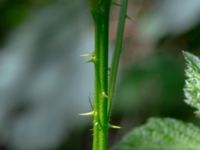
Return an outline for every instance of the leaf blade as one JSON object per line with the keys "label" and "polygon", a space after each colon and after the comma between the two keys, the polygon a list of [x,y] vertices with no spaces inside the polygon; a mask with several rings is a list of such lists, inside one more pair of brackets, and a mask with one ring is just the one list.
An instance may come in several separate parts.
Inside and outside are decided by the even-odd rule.
{"label": "leaf blade", "polygon": [[187,67],[185,71],[186,76],[187,78],[185,82],[184,92],[185,94],[185,102],[191,106],[197,109],[197,111],[196,113],[200,114],[200,59],[194,55],[191,54],[187,52],[183,52],[184,56],[187,63]]}
{"label": "leaf blade", "polygon": [[194,125],[173,119],[167,118],[165,119],[153,118],[151,119],[150,119],[146,125],[140,127],[135,129],[123,138],[121,142],[115,146],[112,150],[170,150],[199,150],[200,148],[200,129]]}

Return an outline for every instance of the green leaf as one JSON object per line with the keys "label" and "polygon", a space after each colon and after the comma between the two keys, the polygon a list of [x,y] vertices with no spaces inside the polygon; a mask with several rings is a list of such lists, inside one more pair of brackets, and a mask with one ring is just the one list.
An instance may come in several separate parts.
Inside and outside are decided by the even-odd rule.
{"label": "green leaf", "polygon": [[121,142],[115,146],[112,150],[200,150],[200,129],[192,124],[182,122],[174,119],[165,118],[167,119],[165,119],[151,118],[146,125],[140,127],[135,129],[123,138]]}
{"label": "green leaf", "polygon": [[189,53],[185,52],[184,51],[184,55],[187,62],[187,67],[185,72],[186,72],[187,79],[185,83],[185,86],[184,91],[186,99],[185,102],[191,106],[197,109],[197,111],[196,113],[200,114],[200,59],[197,57]]}

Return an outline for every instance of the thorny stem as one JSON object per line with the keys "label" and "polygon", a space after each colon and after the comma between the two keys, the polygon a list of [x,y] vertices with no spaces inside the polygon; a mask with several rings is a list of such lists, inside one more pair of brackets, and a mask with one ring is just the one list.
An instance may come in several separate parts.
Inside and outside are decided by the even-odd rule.
{"label": "thorny stem", "polygon": [[[109,119],[110,115],[109,114],[110,109],[109,108],[111,105],[111,100],[110,96],[112,96],[112,94],[110,94],[110,89],[108,88],[112,87],[112,92],[115,85],[116,84],[112,85],[115,80],[117,79],[111,79],[111,85],[110,87],[110,82],[108,76],[108,64],[109,34],[109,18],[110,12],[111,0],[89,0],[89,4],[91,13],[93,17],[94,24],[95,30],[95,49],[93,57],[91,61],[94,63],[95,76],[94,83],[94,95],[93,126],[93,150],[108,150],[108,139]],[[117,73],[116,69],[118,65],[118,62],[115,62],[116,65],[111,65],[115,67],[113,73]],[[118,31],[122,34],[118,34],[118,36],[123,36],[123,29],[122,31]],[[117,47],[121,47],[121,44],[117,45],[116,43]],[[120,43],[120,40],[116,41]],[[119,58],[116,60],[119,61]],[[116,78],[116,76],[113,77]],[[125,26],[120,26],[123,27]]]}
{"label": "thorny stem", "polygon": [[93,150],[97,150],[99,146],[99,134],[100,130],[99,125],[99,103],[100,97],[99,99],[100,88],[100,84],[99,67],[99,54],[100,56],[99,52],[100,46],[99,48],[100,44],[100,34],[99,36],[100,30],[98,25],[95,25],[95,58],[96,60],[94,64],[95,74],[94,89],[95,87],[94,92],[94,111],[93,109],[94,113],[93,126]]}
{"label": "thorny stem", "polygon": [[95,54],[94,59],[95,59],[94,63],[95,69],[95,86],[94,107],[94,111],[93,128],[94,132],[93,138],[94,136],[93,143],[93,150],[107,150],[108,148],[108,130],[109,124],[108,113],[108,109],[107,109],[109,104],[108,97],[108,49],[109,25],[110,3],[111,5],[110,0],[91,0],[90,3],[90,7],[93,17],[95,29]]}

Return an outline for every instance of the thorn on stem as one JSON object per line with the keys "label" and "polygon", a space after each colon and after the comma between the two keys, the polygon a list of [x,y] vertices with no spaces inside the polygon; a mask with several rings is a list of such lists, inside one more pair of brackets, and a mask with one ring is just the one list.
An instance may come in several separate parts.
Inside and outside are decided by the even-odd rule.
{"label": "thorn on stem", "polygon": [[93,51],[92,53],[79,55],[82,57],[94,57],[95,55],[95,53]]}
{"label": "thorn on stem", "polygon": [[113,129],[121,129],[123,127],[120,126],[109,124],[109,127]]}
{"label": "thorn on stem", "polygon": [[88,98],[88,100],[91,108],[93,111],[94,107],[93,104],[91,99],[92,99],[90,95]]}
{"label": "thorn on stem", "polygon": [[80,114],[80,116],[93,116],[94,115],[94,111],[91,112],[83,113]]}
{"label": "thorn on stem", "polygon": [[133,18],[128,15],[126,15],[126,19],[131,20],[129,21],[133,21]]}
{"label": "thorn on stem", "polygon": [[88,63],[95,63],[96,61],[96,57],[93,57],[93,58],[85,62]]}
{"label": "thorn on stem", "polygon": [[102,96],[105,98],[108,98],[108,95],[104,92],[102,92]]}
{"label": "thorn on stem", "polygon": [[95,126],[98,126],[98,122],[97,123],[96,121]]}

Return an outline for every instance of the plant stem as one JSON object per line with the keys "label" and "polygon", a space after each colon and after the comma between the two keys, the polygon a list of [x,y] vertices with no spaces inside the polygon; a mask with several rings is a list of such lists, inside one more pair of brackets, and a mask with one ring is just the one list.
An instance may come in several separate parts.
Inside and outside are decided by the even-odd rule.
{"label": "plant stem", "polygon": [[100,84],[99,67],[99,60],[100,44],[100,30],[98,24],[98,22],[96,22],[95,29],[95,59],[94,64],[95,74],[94,89],[95,87],[94,92],[94,108],[93,112],[94,110],[93,127],[93,150],[98,150],[99,144],[99,134],[100,130],[99,125],[99,102]]}
{"label": "plant stem", "polygon": [[91,61],[94,63],[95,77],[94,82],[94,108],[93,113],[94,111],[93,126],[93,150],[108,150],[108,132],[109,126],[111,101],[114,91],[117,74],[117,70],[122,47],[122,42],[125,22],[127,5],[127,0],[122,0],[122,7],[120,12],[120,16],[118,30],[116,43],[115,50],[112,63],[111,74],[110,81],[108,78],[108,61],[109,39],[109,18],[110,12],[111,0],[89,0],[89,4],[90,8],[93,18],[95,30],[95,50],[93,58]]}
{"label": "plant stem", "polygon": [[93,150],[107,150],[108,148],[108,129],[109,125],[108,110],[109,100],[107,94],[108,96],[108,50],[109,25],[110,4],[110,0],[92,0],[90,4],[91,10],[93,17],[95,28],[95,55],[94,59],[95,73],[95,82],[94,103],[94,111],[93,128],[94,132],[93,139]]}
{"label": "plant stem", "polygon": [[110,116],[113,95],[115,91],[116,81],[118,72],[118,68],[121,54],[123,45],[123,36],[125,27],[125,23],[127,15],[127,12],[128,0],[121,0],[119,20],[118,23],[117,33],[115,43],[114,53],[112,59],[111,70],[110,74],[109,87],[109,91],[108,93],[110,98],[109,115]]}
{"label": "plant stem", "polygon": [[101,41],[100,62],[100,76],[101,86],[100,105],[100,119],[102,130],[102,132],[100,132],[100,145],[102,146],[102,150],[107,150],[108,148],[108,129],[109,125],[108,110],[109,101],[108,96],[108,60],[109,40],[109,24],[110,6],[110,2],[109,0],[105,0],[104,4],[103,5],[104,9],[104,13],[102,15],[102,19],[101,34],[102,32]]}

